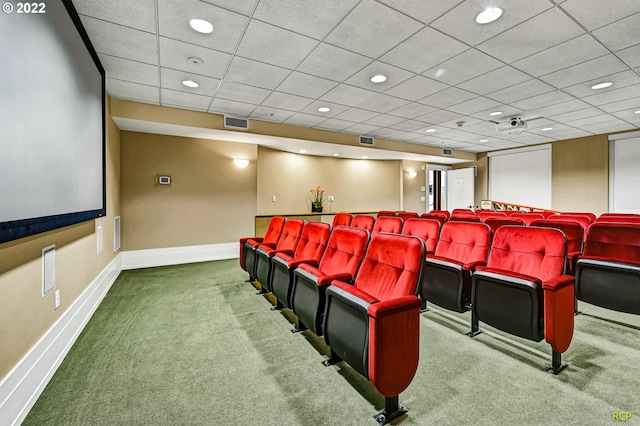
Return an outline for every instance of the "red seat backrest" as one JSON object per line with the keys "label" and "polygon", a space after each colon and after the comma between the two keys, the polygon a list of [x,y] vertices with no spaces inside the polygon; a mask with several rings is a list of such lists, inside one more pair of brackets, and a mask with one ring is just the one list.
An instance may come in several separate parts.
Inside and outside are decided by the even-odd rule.
{"label": "red seat backrest", "polygon": [[506,225],[522,226],[526,226],[524,219],[516,217],[506,216],[508,217],[504,217],[486,218],[484,221],[491,229],[493,233],[500,227]]}
{"label": "red seat backrest", "polygon": [[425,257],[424,243],[419,238],[403,235],[378,234],[373,236],[354,282],[355,287],[381,301],[388,300],[403,296],[415,295]]}
{"label": "red seat backrest", "polygon": [[584,228],[581,222],[568,220],[556,220],[554,215],[547,219],[538,219],[533,221],[530,225],[532,227],[537,227],[554,228],[562,230],[567,238],[567,249],[568,253],[579,252],[583,252],[584,240]]}
{"label": "red seat backrest", "polygon": [[588,212],[561,212],[557,214],[559,215],[558,216],[570,215],[571,216],[575,215],[582,216],[586,216],[590,218],[591,222],[593,222],[596,220],[596,216],[594,213]]}
{"label": "red seat backrest", "polygon": [[476,215],[482,219],[483,221],[488,217],[505,217],[508,215],[507,214],[501,211],[485,210],[479,210],[481,211],[476,211]]}
{"label": "red seat backrest", "polygon": [[458,213],[452,213],[450,219],[449,217],[449,221],[475,222],[476,223],[482,222],[482,219],[474,214]]}
{"label": "red seat backrest", "polygon": [[448,220],[450,218],[451,214],[449,211],[445,210],[433,210],[427,213],[432,213],[443,214],[446,218]]}
{"label": "red seat backrest", "polygon": [[434,255],[440,257],[450,259],[462,263],[468,263],[482,261],[486,261],[489,252],[491,240],[491,230],[488,225],[481,223],[457,222],[446,222],[442,227],[438,243]]}
{"label": "red seat backrest", "polygon": [[376,220],[373,228],[372,235],[381,232],[392,233],[397,234],[401,233],[402,228],[403,224],[403,220],[399,217],[380,216]]}
{"label": "red seat backrest", "polygon": [[270,221],[262,243],[263,244],[277,244],[282,234],[285,224],[287,220],[285,217],[275,216]]}
{"label": "red seat backrest", "polygon": [[623,263],[640,264],[640,224],[632,223],[613,223],[596,221],[590,227],[584,250],[584,256],[590,256],[607,258],[613,261]]}
{"label": "red seat backrest", "polygon": [[533,221],[540,218],[544,218],[544,216],[540,213],[515,213],[509,216],[510,217],[515,217],[522,218],[525,222],[527,226]]}
{"label": "red seat backrest", "polygon": [[587,233],[588,235],[588,230],[592,222],[591,218],[585,215],[571,214],[561,214],[559,215],[550,216],[548,219],[562,221],[579,222],[582,226],[584,231],[583,232],[584,239],[586,242]]}
{"label": "red seat backrest", "polygon": [[543,210],[545,211],[539,211],[529,212],[531,213],[540,214],[545,218],[556,215],[557,214],[553,211]]}
{"label": "red seat backrest", "polygon": [[514,226],[507,225],[498,229],[493,238],[492,247],[487,264],[487,268],[495,268],[535,277],[543,281],[563,275],[566,261],[567,245],[566,238],[563,232],[557,229],[549,228]]}
{"label": "red seat backrest", "polygon": [[278,241],[276,248],[276,250],[295,250],[301,236],[305,223],[305,221],[301,219],[288,219],[285,224],[283,229],[281,238]]}
{"label": "red seat backrest", "polygon": [[434,253],[437,243],[441,225],[437,220],[424,218],[410,218],[405,221],[402,230],[402,234],[415,236],[420,238],[425,244],[426,253]]}
{"label": "red seat backrest", "polygon": [[402,211],[404,212],[399,212],[398,211],[397,216],[401,218],[405,221],[408,219],[412,218],[416,218],[419,217],[418,213],[416,212],[410,212]]}
{"label": "red seat backrest", "polygon": [[368,215],[356,215],[353,219],[351,223],[351,227],[359,228],[364,229],[371,233],[375,222],[375,217]]}
{"label": "red seat backrest", "polygon": [[370,235],[368,231],[362,229],[350,227],[337,227],[331,233],[327,246],[319,264],[318,268],[323,274],[328,275],[339,273],[349,273],[354,276],[364,256],[367,245],[369,241]]}
{"label": "red seat backrest", "polygon": [[610,215],[606,216],[601,216],[597,218],[595,222],[619,223],[640,223],[640,216],[628,215]]}
{"label": "red seat backrest", "polygon": [[458,214],[456,213],[471,214],[475,214],[473,210],[466,208],[456,208],[452,210],[451,215]]}
{"label": "red seat backrest", "polygon": [[340,213],[335,215],[333,219],[332,224],[333,227],[340,226],[350,226],[353,219],[353,216],[350,214],[344,213]]}
{"label": "red seat backrest", "polygon": [[390,211],[382,210],[377,213],[377,217],[395,216],[396,216],[396,212],[394,211]]}
{"label": "red seat backrest", "polygon": [[299,243],[298,243],[293,257],[294,260],[305,259],[319,261],[326,248],[331,232],[331,227],[329,224],[320,222],[309,222],[305,224]]}
{"label": "red seat backrest", "polygon": [[425,213],[420,216],[420,218],[425,218],[432,219],[436,220],[442,225],[448,221],[448,216],[442,213],[438,213],[428,212],[430,213]]}

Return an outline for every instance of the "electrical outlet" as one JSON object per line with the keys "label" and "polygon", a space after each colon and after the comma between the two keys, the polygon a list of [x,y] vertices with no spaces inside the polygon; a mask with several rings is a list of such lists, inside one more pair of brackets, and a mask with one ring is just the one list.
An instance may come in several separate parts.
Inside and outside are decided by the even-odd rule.
{"label": "electrical outlet", "polygon": [[421,192],[425,192],[426,191],[426,187],[425,186],[421,186]]}
{"label": "electrical outlet", "polygon": [[421,201],[424,201],[422,202],[426,201],[426,197],[425,196],[421,196]]}
{"label": "electrical outlet", "polygon": [[54,293],[54,308],[57,309],[59,308],[60,304],[60,290],[56,290]]}

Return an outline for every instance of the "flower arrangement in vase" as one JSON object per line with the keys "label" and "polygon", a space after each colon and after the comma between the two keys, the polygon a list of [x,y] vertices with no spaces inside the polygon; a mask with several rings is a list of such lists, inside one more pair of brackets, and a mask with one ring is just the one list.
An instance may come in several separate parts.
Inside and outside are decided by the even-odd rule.
{"label": "flower arrangement in vase", "polygon": [[312,188],[309,192],[308,197],[309,201],[310,199],[312,212],[322,212],[325,199],[325,190],[321,189],[320,184],[316,188]]}

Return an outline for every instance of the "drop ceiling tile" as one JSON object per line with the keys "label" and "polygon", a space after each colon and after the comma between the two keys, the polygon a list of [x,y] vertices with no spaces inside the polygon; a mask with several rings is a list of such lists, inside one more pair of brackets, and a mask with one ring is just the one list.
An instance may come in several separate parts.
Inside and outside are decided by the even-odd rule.
{"label": "drop ceiling tile", "polygon": [[251,117],[257,119],[276,122],[284,122],[294,114],[294,112],[275,108],[271,107],[259,106],[251,113]]}
{"label": "drop ceiling tile", "polygon": [[313,99],[302,97],[295,95],[288,94],[280,92],[273,92],[262,102],[262,106],[279,108],[280,109],[292,111],[298,111],[303,109],[311,103]]}
{"label": "drop ceiling tile", "polygon": [[510,63],[539,52],[583,34],[584,30],[558,8],[552,8],[478,45],[478,49],[506,63]]}
{"label": "drop ceiling tile", "polygon": [[441,91],[418,100],[419,103],[439,108],[446,108],[449,106],[475,98],[477,95],[467,91],[454,87],[450,87]]}
{"label": "drop ceiling tile", "polygon": [[432,23],[431,26],[472,46],[482,42],[518,24],[527,20],[552,7],[552,3],[546,0],[495,0],[490,6],[502,7],[505,12],[501,18],[488,25],[475,24],[474,18],[484,9],[486,2],[472,1],[465,1]]}
{"label": "drop ceiling tile", "polygon": [[246,58],[274,65],[281,67],[293,69],[318,45],[318,41],[308,37],[253,19],[250,23],[241,41],[236,54]]}
{"label": "drop ceiling tile", "polygon": [[393,137],[392,137],[394,140],[405,141],[407,142],[415,140],[417,138],[421,137],[422,135],[412,132],[404,131],[406,132],[401,132],[397,134],[393,135]]}
{"label": "drop ceiling tile", "polygon": [[[228,53],[234,52],[249,20],[246,16],[196,0],[158,0],[158,9],[159,35]],[[198,33],[189,26],[189,21],[195,16],[208,21],[213,24],[214,28],[213,32],[209,34]]]}
{"label": "drop ceiling tile", "polygon": [[149,103],[159,104],[159,89],[156,87],[125,81],[118,80],[110,78],[107,78],[106,83],[106,88],[111,97],[115,98],[139,101]]}
{"label": "drop ceiling tile", "polygon": [[572,39],[514,62],[511,65],[533,76],[537,77],[566,68],[573,66],[591,59],[594,59],[610,52],[589,34],[584,34]]}
{"label": "drop ceiling tile", "polygon": [[460,3],[460,0],[441,0],[429,2],[427,7],[424,0],[380,0],[378,1],[394,9],[412,17],[420,21],[425,24],[428,24],[450,10],[458,4]]}
{"label": "drop ceiling tile", "polygon": [[[191,73],[175,70],[165,68],[161,68],[160,79],[161,77],[161,87],[165,89],[170,89],[178,91],[203,95],[212,97],[215,93],[221,80],[202,76],[195,76]],[[192,80],[198,83],[200,87],[194,88],[186,87],[181,82],[185,80]]]}
{"label": "drop ceiling tile", "polygon": [[341,82],[354,74],[371,62],[371,60],[361,55],[322,42],[297,68],[297,70],[305,73],[335,81]]}
{"label": "drop ceiling tile", "polygon": [[[405,70],[375,60],[352,76],[345,81],[346,84],[380,92],[384,91],[412,77],[414,74]],[[381,83],[374,83],[370,81],[371,77],[379,74],[387,76],[387,80]]]}
{"label": "drop ceiling tile", "polygon": [[202,96],[202,95],[166,89],[161,89],[161,105],[166,106],[172,106],[184,108],[192,110],[207,111],[212,98],[209,96]]}
{"label": "drop ceiling tile", "polygon": [[511,87],[532,78],[524,73],[510,66],[505,66],[472,79],[458,85],[458,87],[480,95],[484,95],[501,89]]}
{"label": "drop ceiling tile", "polygon": [[636,99],[637,104],[639,107],[635,109],[627,109],[616,112],[611,114],[611,115],[623,120],[640,128],[640,113],[636,113],[634,112],[640,110],[640,99]]}
{"label": "drop ceiling tile", "polygon": [[387,113],[392,110],[394,110],[409,103],[408,101],[384,94],[379,94],[359,105],[359,107],[380,113]]}
{"label": "drop ceiling tile", "polygon": [[[459,129],[467,132],[467,128],[472,125],[484,122],[485,121],[474,117],[468,116],[461,116],[463,117],[458,117],[452,120],[440,122],[439,125],[447,128],[454,129]],[[463,125],[458,125],[461,121]]]}
{"label": "drop ceiling tile", "polygon": [[[519,116],[526,120],[527,117],[523,117],[524,111],[518,109],[508,105],[499,105],[491,108],[474,113],[469,115],[475,118],[485,121],[489,121],[490,120],[500,122],[508,120],[510,117]],[[490,116],[489,114],[500,110],[503,114],[496,116]]]}
{"label": "drop ceiling tile", "polygon": [[566,122],[597,116],[602,114],[602,110],[594,107],[591,107],[571,112],[558,114],[551,117],[553,120],[559,123],[568,123]]}
{"label": "drop ceiling tile", "polygon": [[[118,1],[74,0],[73,3],[77,11],[81,15],[87,15],[105,21],[152,33],[156,33],[156,15],[155,0],[123,1]],[[81,17],[84,23],[84,17]]]}
{"label": "drop ceiling tile", "polygon": [[558,140],[564,140],[578,138],[585,137],[593,135],[593,133],[584,131],[579,129],[567,128],[569,129],[559,131],[554,133],[552,136]]}
{"label": "drop ceiling tile", "polygon": [[337,131],[341,131],[356,124],[356,123],[348,121],[331,118],[326,120],[315,127],[317,128]]}
{"label": "drop ceiling tile", "polygon": [[264,89],[237,83],[227,81],[223,81],[220,86],[216,94],[216,98],[220,98],[228,100],[258,105],[264,101],[271,91]]}
{"label": "drop ceiling tile", "polygon": [[203,2],[219,6],[226,9],[245,15],[250,16],[254,10],[256,3],[260,0],[201,0]]}
{"label": "drop ceiling tile", "polygon": [[108,78],[144,84],[152,86],[156,86],[159,84],[158,67],[154,65],[128,60],[108,55],[99,54],[100,61],[105,69]]}
{"label": "drop ceiling tile", "polygon": [[634,99],[640,96],[640,85],[636,85],[612,90],[581,98],[586,102],[595,106],[599,106],[622,101],[629,99]]}
{"label": "drop ceiling tile", "polygon": [[543,117],[552,117],[560,114],[565,113],[576,111],[590,107],[590,105],[583,101],[576,99],[569,101],[545,107],[535,109],[536,113]]}
{"label": "drop ceiling tile", "polygon": [[[621,89],[631,86],[640,84],[640,76],[633,71],[629,70],[607,76],[603,76],[595,80],[588,81],[572,86],[567,87],[562,90],[574,96],[582,98],[595,105],[599,104],[594,103],[586,99],[596,99],[605,98],[609,101],[600,103],[607,103],[628,98]],[[590,89],[593,85],[604,81],[614,83],[608,88],[596,90]],[[633,90],[632,86],[629,90]]]}
{"label": "drop ceiling tile", "polygon": [[377,116],[365,121],[365,124],[369,124],[382,127],[388,127],[398,123],[405,120],[403,118],[385,114],[381,114]]}
{"label": "drop ceiling tile", "polygon": [[379,115],[379,113],[365,110],[357,108],[349,108],[347,110],[337,114],[333,117],[338,119],[345,120],[353,122],[360,122],[368,120]]}
{"label": "drop ceiling tile", "polygon": [[321,1],[313,0],[300,0],[284,2],[280,0],[261,0],[254,14],[253,18],[320,40],[326,37],[329,33],[358,2],[358,0],[325,0]]}
{"label": "drop ceiling tile", "polygon": [[633,128],[634,126],[622,120],[618,119],[614,117],[612,120],[607,121],[598,123],[588,124],[581,126],[580,129],[585,131],[595,133],[593,134],[611,133],[619,131],[629,130]]}
{"label": "drop ceiling tile", "polygon": [[[164,67],[184,71],[215,78],[222,78],[227,67],[231,59],[231,55],[222,52],[171,39],[160,37],[160,64]],[[203,63],[195,63],[188,59],[193,57],[201,59]]]}
{"label": "drop ceiling tile", "polygon": [[560,90],[557,90],[549,92],[540,95],[534,96],[523,100],[511,102],[511,105],[522,110],[529,111],[548,106],[569,101],[575,99],[574,97]]}
{"label": "drop ceiling tile", "polygon": [[521,99],[526,99],[556,90],[553,87],[537,79],[533,79],[493,92],[486,95],[488,97],[503,103],[510,103],[515,102]]}
{"label": "drop ceiling tile", "polygon": [[593,30],[623,18],[640,10],[637,0],[617,0],[614,5],[608,0],[568,0],[562,3],[562,8],[573,16],[583,25],[589,30]]}
{"label": "drop ceiling tile", "polygon": [[426,27],[398,45],[381,57],[380,60],[403,68],[412,71],[416,73],[420,73],[438,64],[447,60],[468,49],[468,46],[432,28]]}
{"label": "drop ceiling tile", "polygon": [[438,138],[426,135],[424,135],[413,139],[413,142],[418,143],[425,145],[427,145],[441,147],[443,143],[441,138]]}
{"label": "drop ceiling tile", "polygon": [[575,120],[571,120],[564,123],[568,126],[577,128],[581,128],[585,126],[592,125],[613,120],[617,120],[617,119],[608,114],[599,113],[600,115],[583,118]]}
{"label": "drop ceiling tile", "polygon": [[557,88],[563,88],[604,76],[613,74],[628,69],[625,64],[613,55],[608,54],[559,71],[554,72],[540,77],[540,79]]}
{"label": "drop ceiling tile", "polygon": [[326,93],[336,86],[338,83],[321,78],[298,72],[292,72],[277,88],[278,91],[291,94],[315,99]]}
{"label": "drop ceiling tile", "polygon": [[[340,23],[325,39],[326,42],[372,58],[377,58],[422,28],[423,24],[373,0],[362,0]],[[393,31],[380,31],[381,28],[393,28]]]}
{"label": "drop ceiling tile", "polygon": [[91,41],[96,51],[100,53],[154,65],[158,65],[158,56],[156,35],[145,32],[99,20],[93,18],[85,17],[83,20],[83,24],[89,34],[91,34]]}
{"label": "drop ceiling tile", "polygon": [[393,87],[385,92],[386,94],[412,101],[416,101],[429,95],[443,90],[449,86],[441,82],[418,75],[416,75],[410,79]]}
{"label": "drop ceiling tile", "polygon": [[[344,105],[341,105],[325,101],[318,100],[313,102],[303,109],[301,112],[313,115],[317,115],[325,118],[326,119],[334,116],[342,112],[346,111],[349,107]],[[321,107],[327,107],[331,108],[329,112],[319,112],[317,109]]]}
{"label": "drop ceiling tile", "polygon": [[455,112],[444,110],[437,110],[432,112],[416,117],[417,120],[427,123],[433,124],[437,124],[448,121],[457,119],[465,115]]}
{"label": "drop ceiling tile", "polygon": [[373,134],[374,136],[382,138],[392,138],[393,136],[402,132],[395,129],[387,128],[381,128],[381,129],[374,131]]}
{"label": "drop ceiling tile", "polygon": [[[499,68],[505,64],[475,49],[470,49],[422,73],[423,75],[445,83],[451,85],[455,85]],[[468,65],[473,63],[473,67]]]}
{"label": "drop ceiling tile", "polygon": [[627,48],[616,52],[617,56],[628,65],[631,67],[636,67],[640,66],[640,43],[635,45]]}
{"label": "drop ceiling tile", "polygon": [[302,126],[309,127],[313,127],[318,125],[327,119],[326,117],[322,117],[314,115],[303,113],[296,113],[286,120],[286,123],[289,124]]}
{"label": "drop ceiling tile", "polygon": [[425,123],[420,121],[412,120],[407,120],[388,126],[391,128],[399,130],[410,131],[414,131],[425,127]]}
{"label": "drop ceiling tile", "polygon": [[257,107],[257,105],[240,102],[219,98],[214,98],[211,103],[208,111],[212,113],[216,113],[223,114],[245,118],[249,116],[253,110]]}
{"label": "drop ceiling tile", "polygon": [[289,75],[289,70],[271,65],[235,56],[232,61],[224,80],[227,81],[251,85],[267,89],[274,89]]}
{"label": "drop ceiling tile", "polygon": [[619,20],[593,31],[594,36],[598,38],[605,46],[615,52],[638,44],[638,28],[640,28],[640,8],[637,8],[638,13]]}
{"label": "drop ceiling tile", "polygon": [[321,97],[320,99],[330,102],[351,106],[358,106],[377,95],[377,93],[375,92],[344,84],[339,85]]}
{"label": "drop ceiling tile", "polygon": [[616,113],[627,110],[628,111],[635,111],[640,110],[640,98],[636,97],[638,98],[633,98],[622,101],[614,102],[599,106],[599,109],[610,113],[615,111]]}
{"label": "drop ceiling tile", "polygon": [[401,117],[406,119],[410,119],[436,111],[436,108],[429,106],[416,103],[409,103],[405,105],[390,111],[388,114],[395,116]]}
{"label": "drop ceiling tile", "polygon": [[480,96],[476,98],[448,107],[447,109],[453,112],[464,115],[471,115],[481,111],[488,110],[501,105],[500,103],[488,98]]}
{"label": "drop ceiling tile", "polygon": [[369,135],[374,133],[375,131],[381,129],[379,128],[381,127],[372,125],[364,124],[356,124],[356,125],[349,127],[345,129],[346,132],[358,134],[363,135]]}

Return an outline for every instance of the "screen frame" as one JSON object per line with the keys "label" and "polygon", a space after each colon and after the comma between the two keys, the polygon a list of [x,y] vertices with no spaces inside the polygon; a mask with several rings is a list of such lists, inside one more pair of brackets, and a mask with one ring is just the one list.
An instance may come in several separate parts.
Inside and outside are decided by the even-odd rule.
{"label": "screen frame", "polygon": [[102,207],[98,209],[32,218],[0,222],[0,244],[72,225],[106,216],[106,90],[106,78],[105,71],[74,6],[71,0],[62,0],[68,14],[101,76],[102,100],[102,133],[101,137],[102,153]]}

